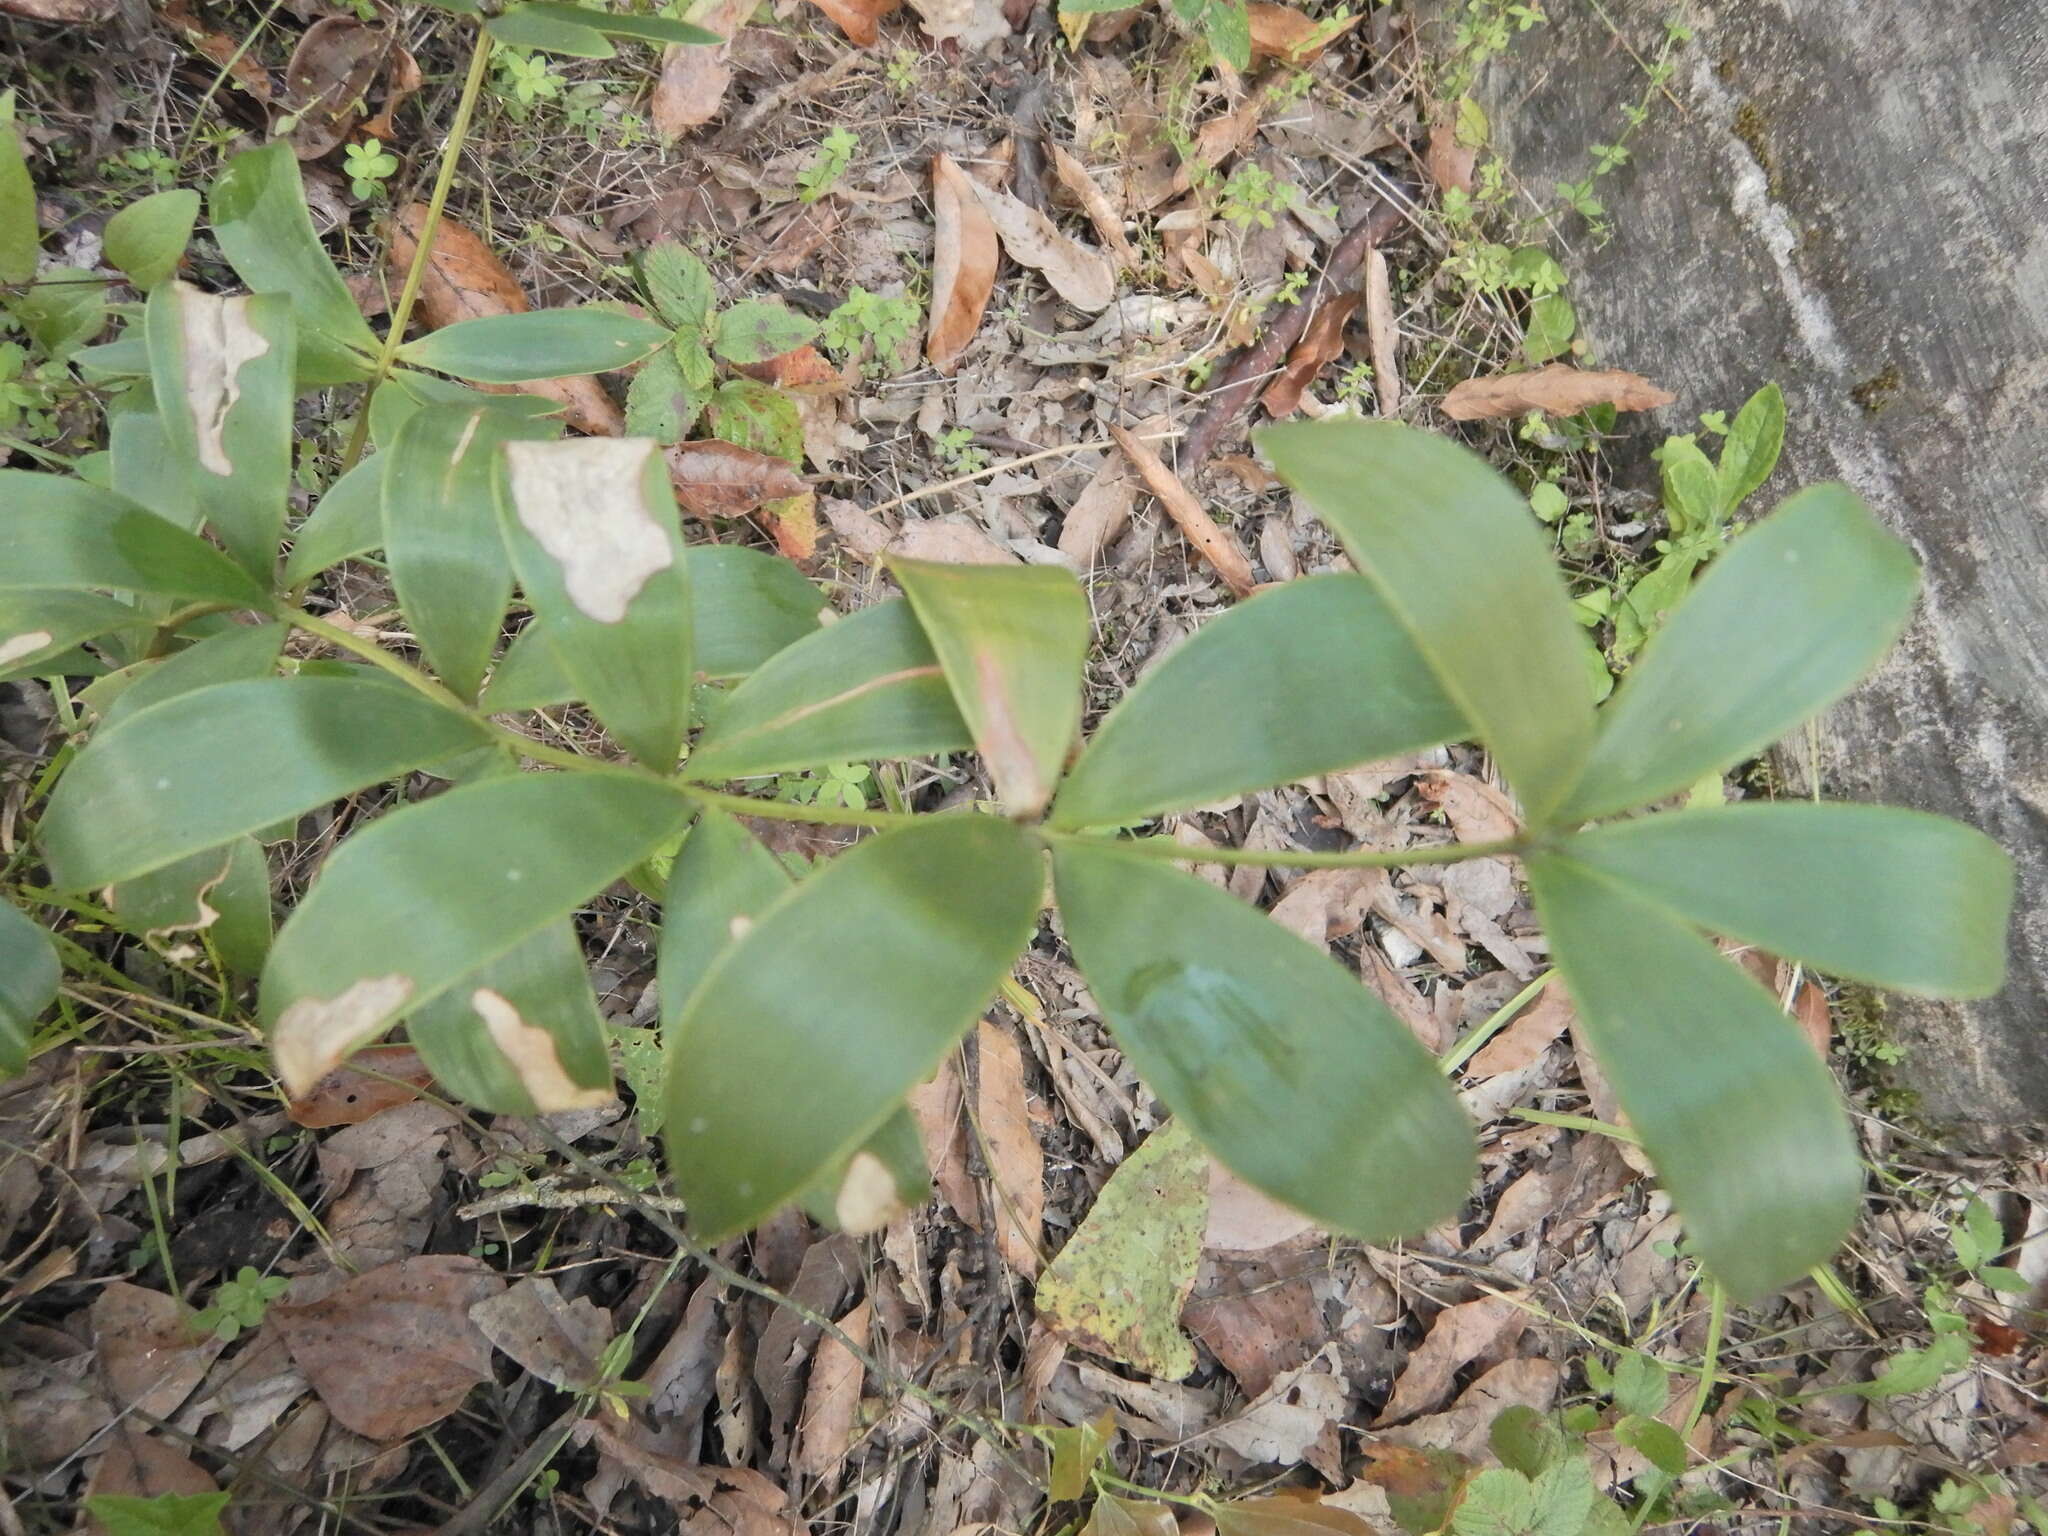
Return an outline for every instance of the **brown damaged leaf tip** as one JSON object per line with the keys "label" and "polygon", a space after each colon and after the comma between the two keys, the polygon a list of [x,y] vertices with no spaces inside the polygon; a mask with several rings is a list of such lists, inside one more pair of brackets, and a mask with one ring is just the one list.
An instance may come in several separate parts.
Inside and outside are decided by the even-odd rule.
{"label": "brown damaged leaf tip", "polygon": [[1539,369],[1462,381],[1446,395],[1441,406],[1447,417],[1459,421],[1501,418],[1533,410],[1553,415],[1572,415],[1598,404],[1611,404],[1618,410],[1635,412],[1657,409],[1672,403],[1677,397],[1638,374],[1618,370],[1584,371],[1565,364],[1552,364]]}
{"label": "brown damaged leaf tip", "polygon": [[932,164],[935,225],[933,289],[926,357],[943,376],[953,372],[964,349],[976,333],[992,291],[999,259],[997,230],[975,194],[966,174],[950,157],[940,153]]}
{"label": "brown damaged leaf tip", "polygon": [[1187,539],[1200,552],[1239,599],[1250,595],[1255,585],[1250,557],[1234,534],[1216,523],[1182,482],[1150,447],[1123,427],[1111,425],[1112,436]]}

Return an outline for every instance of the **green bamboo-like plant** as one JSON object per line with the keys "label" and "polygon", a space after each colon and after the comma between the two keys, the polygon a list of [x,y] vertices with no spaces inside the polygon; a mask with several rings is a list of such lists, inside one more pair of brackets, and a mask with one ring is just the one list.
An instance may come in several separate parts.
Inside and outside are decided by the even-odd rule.
{"label": "green bamboo-like plant", "polygon": [[[858,1230],[919,1197],[926,1176],[903,1101],[985,1007],[1039,928],[1048,864],[1064,934],[1123,1051],[1217,1159],[1332,1230],[1384,1241],[1455,1213],[1475,1171],[1473,1133],[1438,1065],[1359,981],[1253,909],[1175,867],[1186,850],[1138,828],[1153,817],[1453,739],[1484,742],[1524,807],[1513,839],[1426,850],[1427,862],[1518,855],[1587,1036],[1711,1270],[1738,1295],[1760,1294],[1826,1258],[1856,1214],[1857,1150],[1829,1072],[1768,994],[1713,949],[1727,935],[1832,974],[1908,991],[1974,997],[1999,986],[2013,878],[2005,854],[1968,827],[1904,810],[1810,804],[1659,810],[1675,793],[1758,752],[1850,688],[1894,642],[1915,600],[1913,559],[1843,487],[1803,490],[1736,540],[1669,617],[1606,707],[1594,710],[1564,585],[1520,495],[1469,451],[1411,428],[1352,420],[1267,428],[1260,447],[1341,539],[1357,571],[1289,582],[1215,619],[1146,676],[1075,753],[1089,621],[1081,586],[1060,570],[894,563],[905,597],[826,624],[824,596],[786,565],[748,551],[688,548],[653,440],[559,440],[542,403],[469,391],[426,370],[499,380],[613,363],[667,335],[615,316],[407,344],[366,415],[377,452],[340,478],[284,550],[294,390],[366,358],[298,202],[290,156],[266,149],[235,163],[215,197],[216,234],[253,219],[269,232],[246,299],[160,285],[134,334],[109,347],[147,375],[122,406],[100,480],[0,471],[0,677],[113,669],[86,692],[89,738],[35,810],[34,841],[55,894],[112,889],[112,909],[206,895],[247,970],[260,965],[259,1017],[286,1090],[296,1092],[401,1022],[446,1088],[485,1109],[528,1114],[608,1095],[607,1045],[572,923],[582,904],[672,848],[659,953],[666,1069],[660,1109],[670,1168],[704,1240],[743,1230],[792,1200]],[[1000,804],[938,815],[800,806],[747,791],[787,770],[973,749],[986,761]],[[300,815],[423,770],[454,786],[369,819],[341,840],[271,942],[257,847]],[[381,550],[423,666],[299,607],[294,590],[336,560]],[[0,1067],[20,1067],[58,976],[48,937],[18,909],[0,906]],[[878,834],[797,880],[736,815],[870,825]],[[577,699],[627,758],[541,745],[504,714]],[[1223,862],[1392,866],[1410,854],[1220,851]],[[283,660],[292,628],[349,659]],[[515,592],[532,619],[501,651]]]}

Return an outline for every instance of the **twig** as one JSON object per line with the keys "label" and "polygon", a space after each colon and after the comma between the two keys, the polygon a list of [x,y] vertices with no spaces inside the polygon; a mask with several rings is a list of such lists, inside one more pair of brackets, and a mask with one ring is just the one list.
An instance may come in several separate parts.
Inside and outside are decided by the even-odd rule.
{"label": "twig", "polygon": [[[460,1207],[455,1214],[461,1219],[473,1221],[514,1209],[570,1210],[593,1205],[616,1205],[623,1202],[617,1190],[605,1186],[570,1188],[560,1175],[548,1175],[521,1186],[502,1190]],[[648,1193],[637,1193],[630,1198],[634,1208],[652,1209],[682,1215],[687,1208],[681,1198]]]}
{"label": "twig", "polygon": [[1302,335],[1320,297],[1353,287],[1368,251],[1388,236],[1406,216],[1404,208],[1381,194],[1372,209],[1346,233],[1333,250],[1313,293],[1284,311],[1264,336],[1238,354],[1225,368],[1220,382],[1183,440],[1177,464],[1182,474],[1192,474],[1214,451],[1223,433],[1252,404],[1264,380],[1280,366]]}
{"label": "twig", "polygon": [[1136,436],[1118,425],[1109,428],[1119,447],[1188,541],[1196,548],[1240,600],[1249,596],[1256,585],[1249,555],[1236,535],[1217,524],[1169,466]]}

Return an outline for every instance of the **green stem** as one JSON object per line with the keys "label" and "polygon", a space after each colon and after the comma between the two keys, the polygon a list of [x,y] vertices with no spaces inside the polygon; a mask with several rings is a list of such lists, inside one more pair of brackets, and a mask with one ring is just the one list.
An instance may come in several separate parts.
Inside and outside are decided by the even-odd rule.
{"label": "green stem", "polygon": [[726,793],[695,784],[683,783],[676,786],[685,796],[735,815],[833,826],[842,825],[882,829],[900,827],[927,820],[926,816],[914,813],[821,807]]}
{"label": "green stem", "polygon": [[1692,1431],[1704,1415],[1716,1377],[1718,1360],[1726,1319],[1727,1295],[1720,1282],[1712,1282],[1708,1332],[1703,1355],[1703,1365],[1697,1391],[1681,1432],[1681,1439],[1689,1440]]}
{"label": "green stem", "polygon": [[1358,850],[1324,853],[1301,850],[1274,850],[1189,846],[1164,836],[1114,840],[1095,835],[1055,832],[1041,828],[1042,835],[1053,841],[1114,848],[1118,851],[1176,862],[1276,868],[1394,868],[1455,863],[1481,858],[1519,855],[1527,846],[1521,839],[1426,846],[1399,850]]}
{"label": "green stem", "polygon": [[368,441],[369,401],[391,372],[428,267],[431,249],[453,180],[470,123],[487,71],[493,41],[479,26],[455,115],[449,130],[424,219],[416,237],[415,251],[365,393],[339,473],[345,473],[359,461]]}
{"label": "green stem", "polygon": [[1440,1059],[1440,1068],[1446,1076],[1453,1075],[1489,1040],[1515,1018],[1520,1011],[1552,978],[1554,972],[1546,971],[1540,974],[1477,1028],[1468,1034]]}

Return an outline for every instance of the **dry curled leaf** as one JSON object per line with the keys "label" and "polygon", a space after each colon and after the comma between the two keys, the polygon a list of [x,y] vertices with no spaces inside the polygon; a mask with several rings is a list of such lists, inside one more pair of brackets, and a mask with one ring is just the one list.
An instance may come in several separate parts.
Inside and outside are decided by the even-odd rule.
{"label": "dry curled leaf", "polygon": [[678,504],[686,511],[703,518],[732,518],[753,512],[769,502],[804,495],[809,488],[786,459],[719,440],[704,440],[675,445],[665,451]]}
{"label": "dry curled leaf", "polygon": [[1376,245],[1367,251],[1364,264],[1365,320],[1379,415],[1390,418],[1396,414],[1401,400],[1401,380],[1397,364],[1398,324],[1393,305],[1389,268],[1384,253]]}
{"label": "dry curled leaf", "polygon": [[[199,53],[224,70],[238,87],[259,103],[268,103],[272,95],[270,76],[237,38],[208,30],[192,12],[186,0],[170,0],[156,13]],[[103,13],[79,19],[101,19],[115,9],[114,4],[91,0],[91,4],[79,4],[72,0],[0,0],[0,9],[34,17],[42,10],[59,11],[73,9]],[[64,19],[53,14],[40,19]]]}
{"label": "dry curled leaf", "polygon": [[1425,168],[1433,181],[1441,191],[1469,193],[1473,190],[1477,148],[1460,143],[1454,121],[1443,119],[1434,124],[1430,131],[1424,158]]}
{"label": "dry curled leaf", "polygon": [[1328,46],[1356,26],[1366,13],[1362,8],[1340,22],[1319,20],[1289,6],[1255,0],[1248,6],[1251,56],[1255,62],[1272,58],[1297,68],[1317,58]]}
{"label": "dry curled leaf", "polygon": [[1058,540],[1058,549],[1082,573],[1092,568],[1128,524],[1139,487],[1128,460],[1119,454],[1108,455],[1066,513]]}
{"label": "dry curled leaf", "polygon": [[1092,313],[1107,309],[1116,297],[1116,272],[1104,253],[1062,233],[1050,218],[1011,195],[964,177],[993,225],[1007,254],[1020,264],[1038,270],[1059,297],[1076,308]]}
{"label": "dry curled leaf", "polygon": [[658,136],[668,144],[718,115],[734,75],[729,58],[731,39],[755,8],[754,0],[715,0],[711,7],[692,17],[692,22],[729,40],[717,46],[671,44],[663,50],[660,73],[649,104],[649,119]]}
{"label": "dry curled leaf", "polygon": [[1410,1355],[1391,1398],[1375,1423],[1381,1427],[1435,1409],[1449,1399],[1457,1371],[1481,1356],[1500,1349],[1526,1326],[1527,1316],[1519,1309],[1520,1295],[1491,1295],[1443,1309],[1434,1320],[1425,1339]]}
{"label": "dry curled leaf", "polygon": [[933,288],[926,357],[942,375],[950,374],[979,326],[993,287],[999,255],[996,227],[976,195],[970,179],[950,157],[940,153],[932,164],[935,229]]}
{"label": "dry curled leaf", "polygon": [[1262,396],[1263,406],[1274,419],[1283,419],[1299,409],[1302,397],[1324,367],[1341,356],[1345,349],[1345,327],[1364,296],[1360,290],[1333,296],[1318,306],[1281,370]]}
{"label": "dry curled leaf", "polygon": [[362,104],[382,68],[393,39],[384,28],[367,25],[353,16],[332,15],[314,22],[300,39],[287,66],[285,91],[281,106],[290,126],[287,137],[297,158],[310,161],[326,154],[346,139],[361,115]]}
{"label": "dry curled leaf", "polygon": [[384,90],[377,114],[362,124],[362,133],[384,140],[390,140],[395,132],[394,117],[399,108],[422,88],[423,74],[413,54],[394,42],[388,49],[384,80]]}
{"label": "dry curled leaf", "polygon": [[879,19],[897,9],[902,0],[810,0],[816,8],[841,28],[852,42],[863,48],[873,47],[879,39]]}
{"label": "dry curled leaf", "polygon": [[174,1296],[114,1280],[101,1289],[88,1314],[105,1386],[117,1404],[160,1418],[168,1418],[195,1389],[223,1345],[210,1334],[194,1328],[187,1307]]}
{"label": "dry curled leaf", "polygon": [[527,1276],[501,1292],[470,1306],[469,1319],[492,1345],[530,1373],[564,1390],[583,1391],[592,1387],[599,1377],[599,1359],[614,1334],[610,1313],[585,1298],[564,1299],[551,1279]]}
{"label": "dry curled leaf", "polygon": [[1146,443],[1124,428],[1112,425],[1110,430],[1117,443],[1190,543],[1206,558],[1238,598],[1249,596],[1255,585],[1250,557],[1234,534],[1215,523],[1188,488]]}
{"label": "dry curled leaf", "polygon": [[1554,415],[1572,415],[1598,404],[1611,404],[1622,411],[1650,411],[1672,403],[1677,397],[1638,374],[1617,370],[1582,370],[1556,362],[1535,370],[1464,380],[1452,388],[1444,398],[1441,410],[1452,420],[1465,421],[1517,415],[1532,410]]}
{"label": "dry curled leaf", "polygon": [[806,345],[757,363],[735,365],[737,371],[753,379],[796,394],[841,394],[849,388],[847,377],[812,345]]}
{"label": "dry curled leaf", "polygon": [[337,1423],[372,1440],[398,1439],[454,1413],[472,1387],[490,1379],[491,1347],[469,1316],[469,1308],[503,1291],[506,1282],[476,1259],[456,1255],[424,1255],[385,1264],[349,1280],[322,1300],[299,1306],[273,1304],[267,1318],[281,1333],[291,1355]]}
{"label": "dry curled leaf", "polygon": [[1023,1074],[1023,1056],[1014,1038],[1000,1027],[983,1020],[978,1030],[977,1122],[990,1168],[992,1219],[1001,1256],[1015,1271],[1035,1277],[1040,1266],[1039,1246],[1044,1208],[1044,1157],[1032,1128]]}
{"label": "dry curled leaf", "polygon": [[1140,264],[1138,254],[1128,240],[1115,206],[1082,162],[1057,142],[1048,142],[1058,182],[1072,195],[1122,270],[1133,270]]}
{"label": "dry curled leaf", "polygon": [[[812,1361],[798,1433],[798,1445],[793,1464],[798,1471],[820,1479],[832,1473],[847,1454],[860,1404],[864,1367],[860,1359],[835,1336],[821,1337]],[[864,1299],[836,1324],[857,1346],[867,1346],[872,1318],[872,1303]]]}
{"label": "dry curled leaf", "polygon": [[[480,237],[445,215],[438,225],[414,312],[429,331],[472,318],[525,312],[531,307],[517,280]],[[596,436],[621,436],[625,432],[623,414],[594,377],[576,376],[509,386],[475,385],[490,392],[531,394],[554,400],[566,407],[566,421],[577,430]],[[395,283],[402,281],[412,262],[428,210],[424,203],[413,203],[398,213],[391,230],[387,265]]]}
{"label": "dry curled leaf", "polygon": [[293,1123],[307,1128],[326,1128],[357,1124],[381,1112],[414,1099],[433,1082],[432,1076],[416,1049],[408,1045],[371,1046],[357,1051],[349,1060],[320,1078],[308,1093],[289,1102],[288,1113]]}

